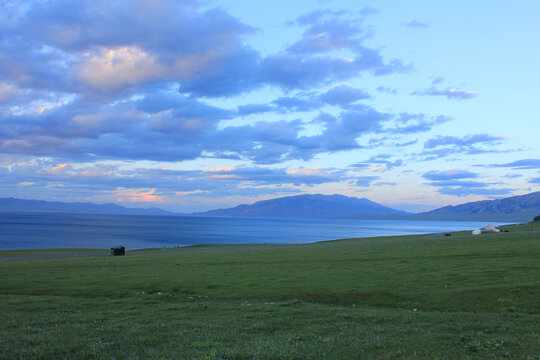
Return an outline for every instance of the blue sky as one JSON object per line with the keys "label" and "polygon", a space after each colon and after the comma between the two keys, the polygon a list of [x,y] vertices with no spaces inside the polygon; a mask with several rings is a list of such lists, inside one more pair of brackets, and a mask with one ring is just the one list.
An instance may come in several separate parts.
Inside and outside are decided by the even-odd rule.
{"label": "blue sky", "polygon": [[539,114],[538,95],[540,52],[537,23],[540,7],[537,1],[346,1],[287,1],[255,2],[232,0],[198,1],[98,1],[1,1],[0,19],[0,196],[65,201],[115,202],[130,207],[156,206],[185,213],[224,207],[282,196],[307,193],[339,194],[362,197],[402,210],[421,211],[451,204],[523,194],[540,190]]}

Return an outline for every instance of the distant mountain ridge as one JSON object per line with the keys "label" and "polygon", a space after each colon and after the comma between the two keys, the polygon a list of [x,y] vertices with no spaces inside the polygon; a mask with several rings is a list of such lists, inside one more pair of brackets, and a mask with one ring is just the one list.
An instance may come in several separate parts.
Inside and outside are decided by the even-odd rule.
{"label": "distant mountain ridge", "polygon": [[494,200],[487,200],[467,203],[454,206],[447,206],[427,212],[417,214],[414,216],[423,219],[465,220],[512,221],[516,221],[525,222],[532,221],[535,216],[540,215],[540,191],[532,193]]}
{"label": "distant mountain ridge", "polygon": [[344,218],[426,220],[457,220],[461,221],[472,220],[511,222],[531,222],[535,216],[540,215],[540,191],[528,194],[510,197],[502,199],[472,202],[454,206],[447,206],[427,212],[414,214],[401,211],[384,206],[364,198],[349,197],[341,195],[302,195],[290,196],[261,201],[248,205],[241,205],[231,208],[214,210],[190,214],[175,213],[154,207],[150,208],[128,208],[116,204],[70,203],[36,200],[28,200],[12,198],[0,198],[0,211],[44,212],[133,215],[161,215],[178,216],[182,215],[207,216],[279,217],[284,218]]}
{"label": "distant mountain ridge", "polygon": [[129,208],[110,203],[106,204],[96,204],[84,202],[76,202],[72,203],[37,200],[30,200],[11,198],[0,198],[0,211],[44,212],[54,212],[104,214],[133,215],[174,215],[174,213],[156,207],[148,208]]}
{"label": "distant mountain ridge", "polygon": [[391,216],[400,216],[407,215],[408,213],[384,206],[364,198],[357,198],[340,195],[318,195],[300,195],[284,197],[261,201],[255,203],[251,205],[240,205],[236,207],[225,209],[219,209],[193,214],[201,216],[231,216],[264,217],[305,218],[381,218]]}

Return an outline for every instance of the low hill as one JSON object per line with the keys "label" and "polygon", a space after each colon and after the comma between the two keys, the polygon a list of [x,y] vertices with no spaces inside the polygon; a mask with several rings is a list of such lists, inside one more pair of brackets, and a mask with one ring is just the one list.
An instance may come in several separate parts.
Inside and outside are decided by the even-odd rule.
{"label": "low hill", "polygon": [[540,191],[524,195],[514,196],[502,199],[480,201],[467,203],[455,206],[447,206],[427,212],[417,214],[416,218],[427,219],[462,220],[510,221],[523,222],[528,222],[532,221],[534,217],[540,214]]}
{"label": "low hill", "polygon": [[158,208],[128,208],[114,204],[98,204],[78,202],[71,203],[36,200],[30,200],[11,198],[0,198],[0,211],[42,212],[78,213],[105,214],[132,215],[171,215],[175,214]]}
{"label": "low hill", "polygon": [[402,216],[408,214],[404,212],[386,207],[364,198],[363,199],[338,195],[303,195],[291,196],[261,201],[255,203],[251,205],[242,205],[232,208],[215,210],[194,214],[202,216],[235,216],[258,217],[307,218],[383,218],[391,216]]}

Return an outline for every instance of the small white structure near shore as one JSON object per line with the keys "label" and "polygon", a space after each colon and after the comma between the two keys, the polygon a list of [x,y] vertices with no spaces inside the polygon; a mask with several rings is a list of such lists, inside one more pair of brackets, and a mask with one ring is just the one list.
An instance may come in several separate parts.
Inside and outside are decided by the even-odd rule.
{"label": "small white structure near shore", "polygon": [[490,224],[483,228],[477,229],[472,231],[472,235],[477,235],[491,233],[497,233],[501,231],[501,230],[497,228]]}

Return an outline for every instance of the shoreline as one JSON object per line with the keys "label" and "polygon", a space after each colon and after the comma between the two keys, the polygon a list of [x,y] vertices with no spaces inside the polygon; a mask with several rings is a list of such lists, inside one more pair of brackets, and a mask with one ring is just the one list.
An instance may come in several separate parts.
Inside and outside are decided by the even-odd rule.
{"label": "shoreline", "polygon": [[[467,236],[471,235],[472,230],[459,230],[457,231],[395,235],[358,237],[352,238],[345,238],[299,243],[249,243],[245,244],[241,243],[214,244],[210,243],[180,246],[140,248],[126,249],[126,255],[146,254],[153,253],[171,253],[175,252],[182,253],[196,252],[216,250],[233,250],[252,249],[275,248],[297,246],[303,246],[323,244],[332,242],[355,241],[363,241],[377,239],[385,239],[407,237],[449,237],[445,234],[452,234],[449,236]],[[45,258],[52,258],[76,256],[110,256],[110,249],[100,248],[37,248],[33,249],[0,249],[0,260],[16,259]],[[521,223],[498,225],[499,228],[531,224],[531,223]],[[9,253],[16,253],[16,255],[5,255]],[[488,237],[497,234],[487,234]]]}

